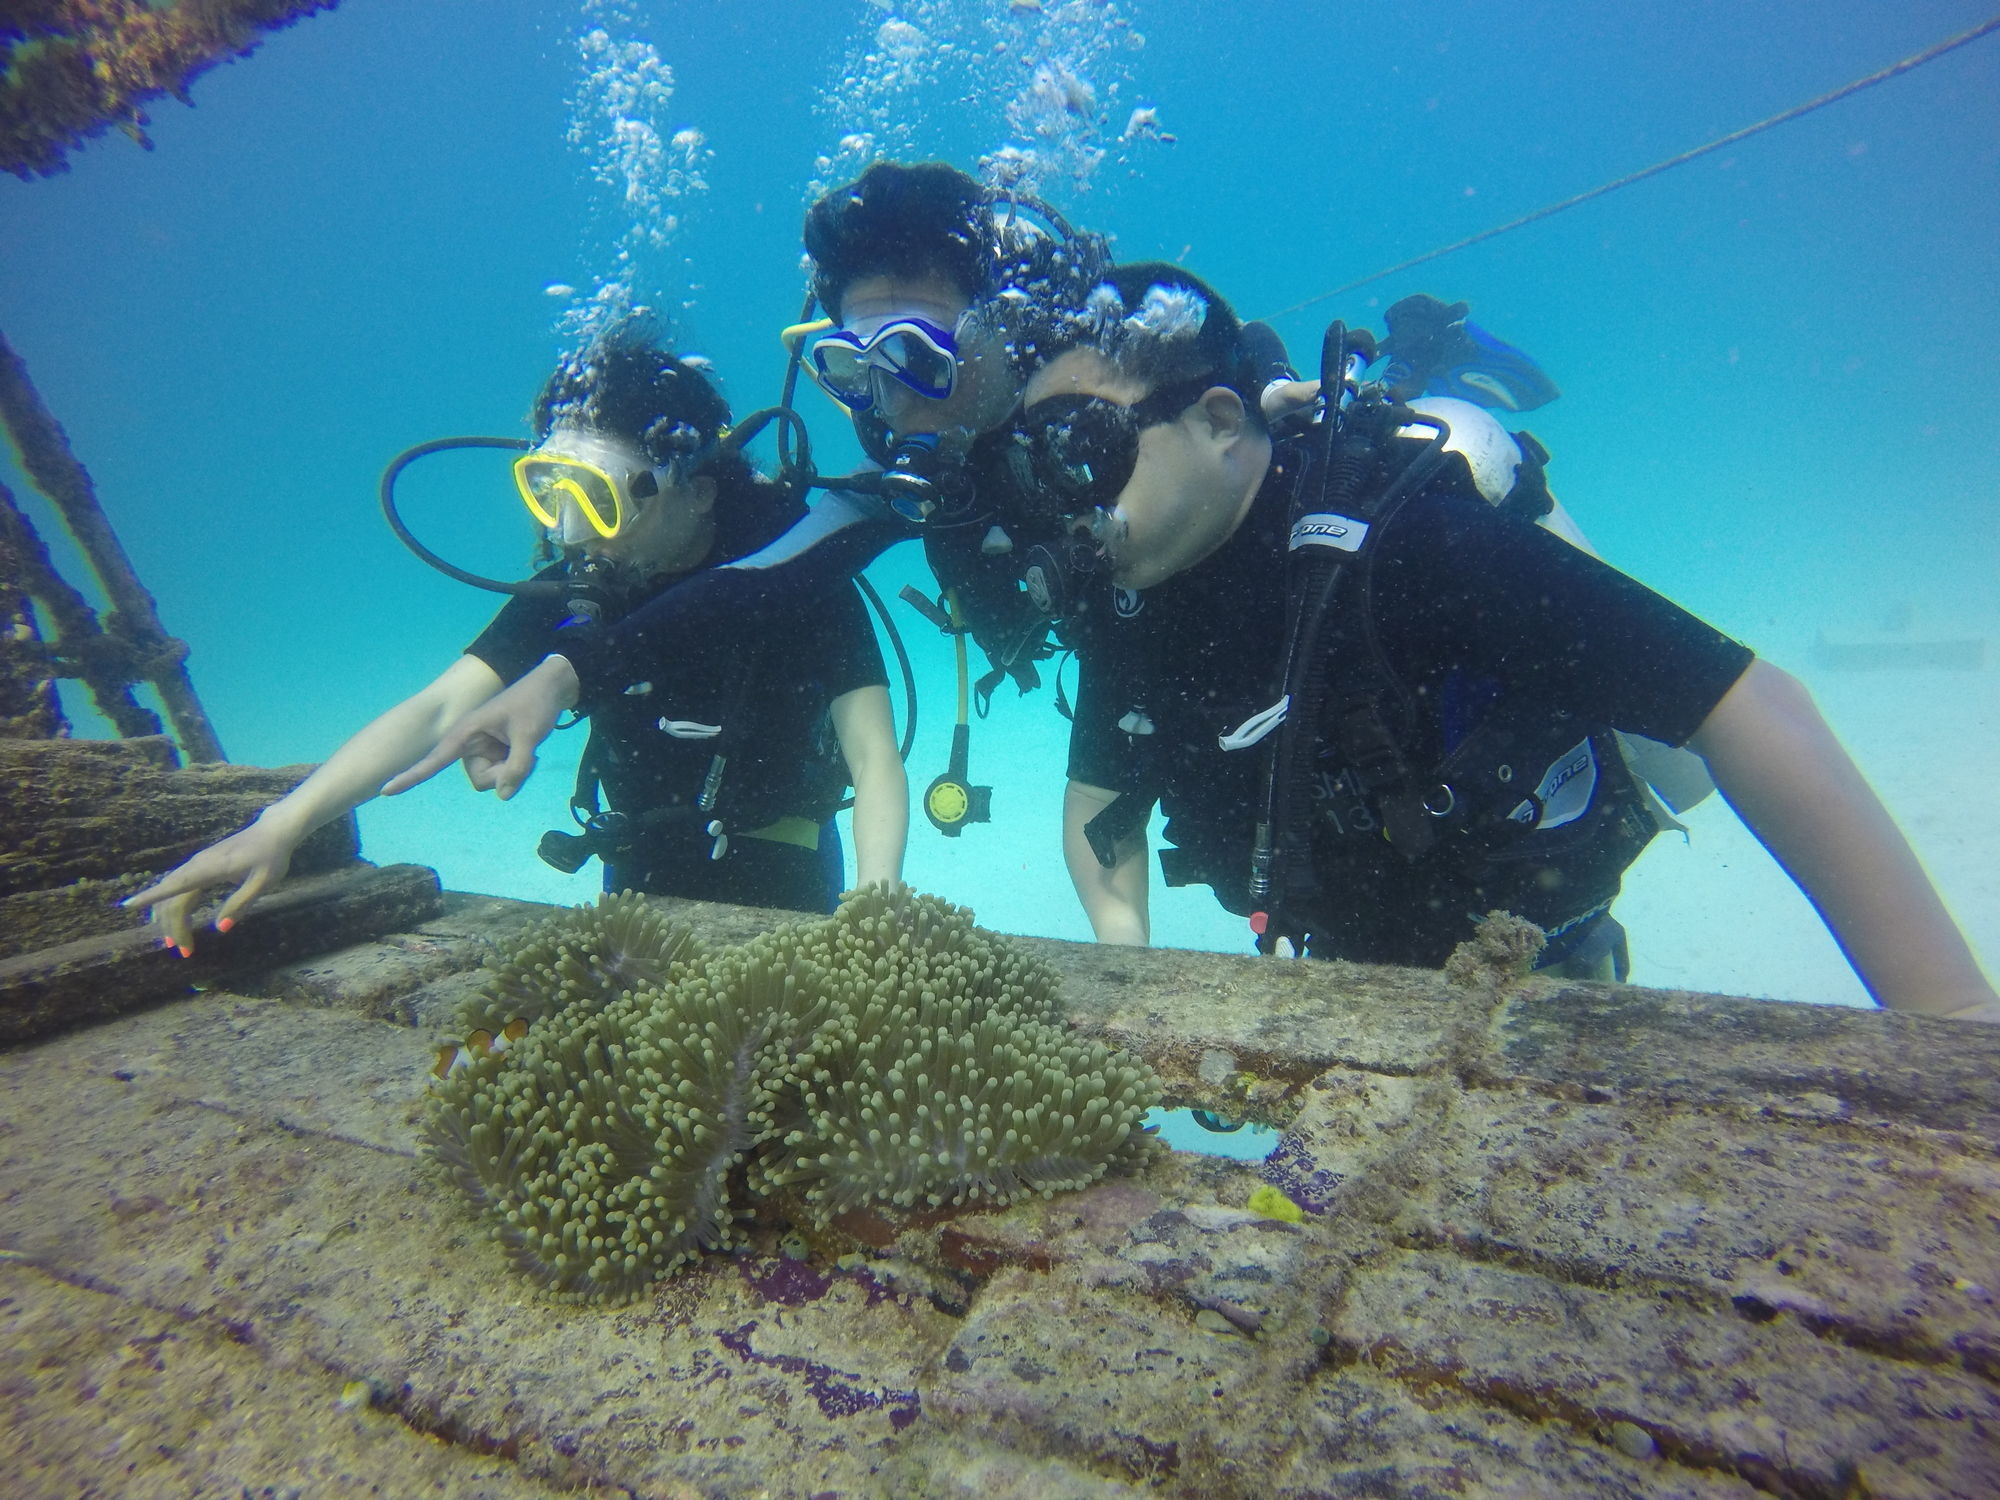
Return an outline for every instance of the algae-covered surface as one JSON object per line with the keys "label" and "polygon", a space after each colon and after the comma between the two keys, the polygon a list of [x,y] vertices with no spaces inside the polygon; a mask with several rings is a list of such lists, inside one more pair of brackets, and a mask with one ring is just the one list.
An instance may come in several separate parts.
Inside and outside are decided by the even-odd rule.
{"label": "algae-covered surface", "polygon": [[[1945,1022],[1673,994],[1040,943],[1079,1031],[1137,1052],[1166,1078],[1171,1101],[1258,1116],[1286,1129],[1268,1164],[1171,1158],[1007,1210],[814,1232],[804,1259],[775,1215],[746,1223],[743,1249],[697,1260],[625,1306],[557,1303],[516,1272],[419,1148],[431,1061],[486,949],[537,913],[517,903],[455,897],[434,925],[269,976],[256,995],[210,993],[0,1055],[0,1461],[11,1496],[279,1495],[1010,1496],[1988,1496],[2000,1490],[1999,1035]],[[691,908],[705,940],[739,941],[766,920],[731,908]],[[1245,1206],[1267,1184],[1301,1206],[1296,1223]]]}

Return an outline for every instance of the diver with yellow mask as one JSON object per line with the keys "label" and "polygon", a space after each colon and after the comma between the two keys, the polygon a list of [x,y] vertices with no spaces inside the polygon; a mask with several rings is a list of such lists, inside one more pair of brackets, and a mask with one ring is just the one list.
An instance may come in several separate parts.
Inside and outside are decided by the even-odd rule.
{"label": "diver with yellow mask", "polygon": [[[200,852],[124,904],[145,909],[169,946],[192,951],[192,911],[207,891],[234,886],[212,921],[223,932],[284,873],[298,844],[315,828],[367,800],[438,747],[453,724],[499,695],[577,633],[610,624],[660,594],[768,544],[803,514],[792,490],[757,473],[728,439],[729,409],[700,366],[665,349],[641,320],[627,320],[560,362],[534,408],[535,444],[507,438],[444,439],[404,453],[384,476],[385,500],[402,468],[433,452],[465,447],[526,450],[512,464],[516,491],[542,532],[545,566],[527,582],[488,581],[452,566],[417,542],[388,503],[392,525],[409,545],[453,577],[514,595],[465,653],[428,686],[368,724],[250,826]],[[830,817],[845,785],[852,784],[858,884],[898,879],[907,828],[907,786],[896,744],[882,660],[860,600],[843,577],[836,587],[796,591],[786,606],[691,641],[597,708],[572,804],[580,829],[543,838],[544,858],[572,871],[594,854],[604,859],[606,887],[816,911],[829,910],[845,881]],[[453,749],[476,789],[512,794],[501,775],[506,746],[474,736]]]}
{"label": "diver with yellow mask", "polygon": [[[999,529],[1000,492],[1008,480],[1004,437],[1033,351],[1023,334],[1037,305],[1078,305],[1109,261],[1102,240],[1073,230],[1048,208],[992,190],[944,163],[881,163],[818,200],[808,211],[803,236],[813,267],[812,298],[830,318],[787,330],[795,367],[840,404],[870,460],[866,469],[835,479],[820,479],[807,460],[791,466],[798,480],[827,491],[799,523],[756,552],[689,578],[601,629],[577,632],[556,652],[446,734],[434,752],[384,789],[394,794],[438,772],[471,745],[505,748],[485,785],[509,796],[533,768],[534,749],[568,710],[595,711],[651,677],[657,663],[739,621],[783,609],[794,595],[845,583],[894,542],[921,535],[934,570],[957,604],[932,615],[976,636],[997,665],[984,690],[1007,674],[1030,687],[1048,628],[1018,589],[1020,542]],[[955,751],[952,771],[968,812],[978,804]],[[927,797],[934,824],[955,833],[968,816],[941,818]]]}

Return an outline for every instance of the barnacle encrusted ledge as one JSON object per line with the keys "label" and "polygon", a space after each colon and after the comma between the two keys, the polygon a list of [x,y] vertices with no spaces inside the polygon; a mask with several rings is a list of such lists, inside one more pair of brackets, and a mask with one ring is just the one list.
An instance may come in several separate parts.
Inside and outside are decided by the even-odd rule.
{"label": "barnacle encrusted ledge", "polygon": [[1072,1038],[1062,1023],[1053,973],[972,924],[971,912],[901,888],[857,891],[829,918],[788,923],[743,946],[709,954],[637,895],[614,896],[538,924],[459,1012],[465,1041],[442,1054],[426,1147],[471,1201],[516,1265],[566,1299],[626,1299],[700,1253],[736,1243],[739,1218],[754,1198],[772,1199],[810,1227],[857,1209],[906,1214],[1078,1188],[1157,1149],[1141,1120],[1160,1092],[1149,1067],[1100,1043]]}

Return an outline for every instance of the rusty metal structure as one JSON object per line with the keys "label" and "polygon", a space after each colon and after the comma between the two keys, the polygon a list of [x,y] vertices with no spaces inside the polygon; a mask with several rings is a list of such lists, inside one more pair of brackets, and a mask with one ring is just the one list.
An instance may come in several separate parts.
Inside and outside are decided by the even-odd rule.
{"label": "rusty metal structure", "polygon": [[24,178],[65,171],[69,150],[109,128],[118,128],[149,150],[144,105],[167,94],[191,104],[187,88],[195,77],[218,64],[253,51],[262,35],[334,6],[338,0],[36,0],[17,0],[0,13],[0,166]]}
{"label": "rusty metal structure", "polygon": [[[92,480],[37,391],[22,360],[0,335],[0,420],[14,443],[23,474],[49,500],[89,564],[110,607],[102,620],[84,594],[61,576],[29,515],[12,491],[0,483],[0,739],[52,739],[70,734],[54,685],[65,678],[84,682],[97,708],[122,737],[159,735],[161,719],[134,696],[135,685],[151,684],[189,761],[221,762],[224,753],[188,677],[185,644],[168,635],[97,499]],[[253,51],[262,34],[334,6],[335,0],[19,0],[0,13],[0,166],[25,179],[67,170],[69,151],[108,128],[117,127],[149,150],[144,104],[168,93],[188,103],[191,80],[217,64]]]}
{"label": "rusty metal structure", "polygon": [[[186,644],[165,634],[152,597],[140,581],[99,503],[90,476],[73,454],[61,427],[43,404],[18,356],[0,334],[0,416],[16,446],[23,470],[55,507],[85,555],[112,606],[103,623],[81,593],[59,576],[29,517],[4,485],[0,487],[0,603],[13,627],[0,647],[0,727],[17,736],[52,737],[67,731],[51,688],[55,678],[78,678],[88,686],[99,709],[123,737],[159,734],[160,719],[136,701],[131,690],[135,682],[154,685],[187,758],[202,763],[226,758],[185,670]],[[40,604],[58,633],[54,644],[43,640],[34,605]]]}

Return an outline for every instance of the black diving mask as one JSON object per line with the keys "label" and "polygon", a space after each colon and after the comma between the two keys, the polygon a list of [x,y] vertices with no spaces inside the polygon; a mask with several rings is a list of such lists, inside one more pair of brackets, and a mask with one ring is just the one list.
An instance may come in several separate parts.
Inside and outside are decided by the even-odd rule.
{"label": "black diving mask", "polygon": [[1014,427],[1015,467],[1027,502],[1048,521],[1113,509],[1136,469],[1141,431],[1177,420],[1204,392],[1222,381],[1212,372],[1170,384],[1129,405],[1098,395],[1052,395],[1024,408]]}

